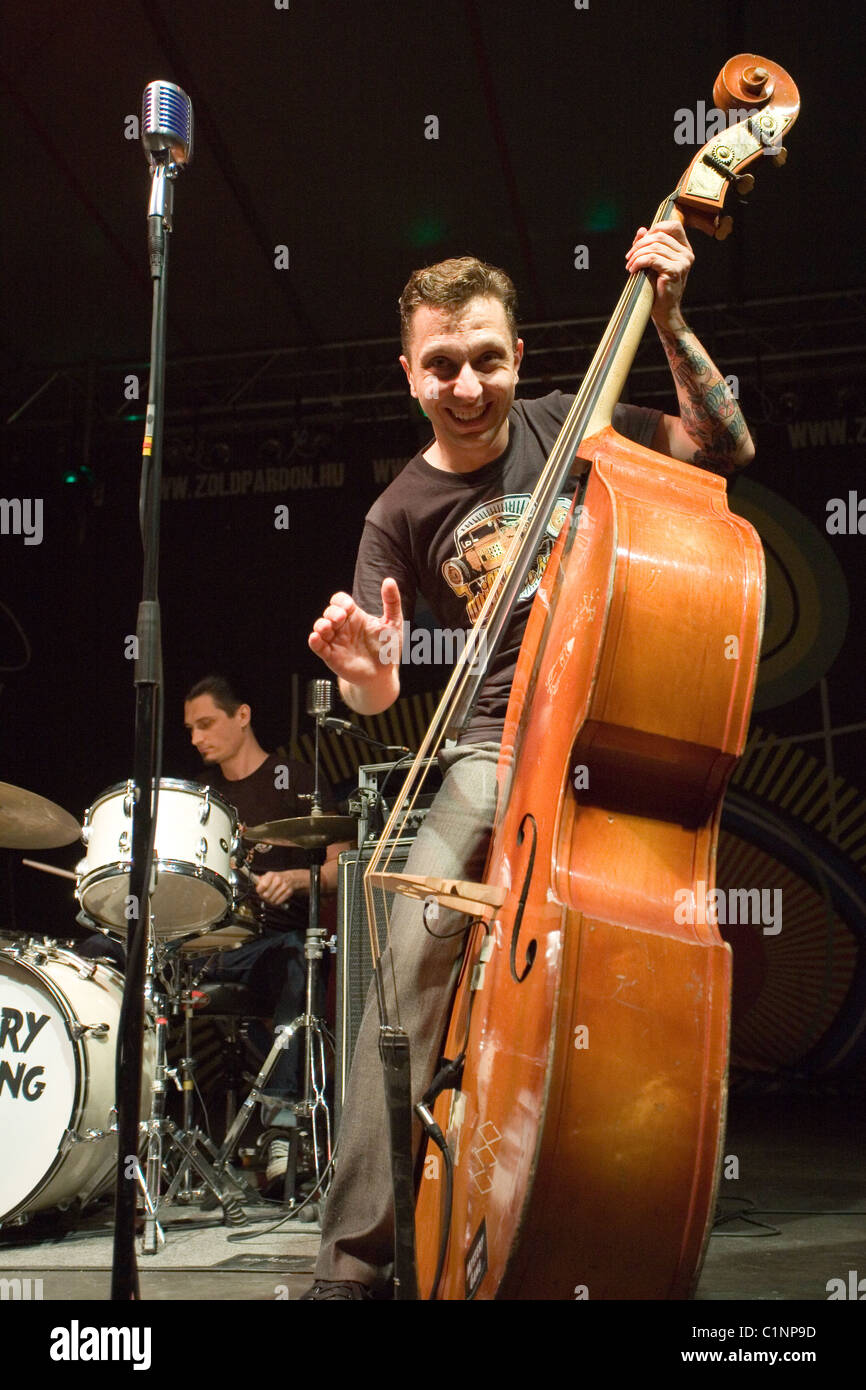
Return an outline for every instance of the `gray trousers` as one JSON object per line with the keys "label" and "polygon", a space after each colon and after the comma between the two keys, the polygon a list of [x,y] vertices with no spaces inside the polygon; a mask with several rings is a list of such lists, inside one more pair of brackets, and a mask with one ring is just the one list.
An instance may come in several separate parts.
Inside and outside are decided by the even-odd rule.
{"label": "gray trousers", "polygon": [[[374,981],[369,993],[353,1059],[342,1116],[334,1178],[326,1202],[316,1278],[381,1284],[389,1278],[393,1261],[394,1224],[388,1124],[378,1043],[379,1018]],[[382,959],[390,1022],[398,1020],[410,1039],[413,1104],[421,1098],[435,1074],[443,1043],[448,1009],[464,949],[467,916],[441,908],[431,936],[423,924],[423,902],[397,894],[391,899],[391,952]],[[440,753],[439,761],[446,775],[410,852],[405,872],[477,880],[483,873],[496,802],[497,743],[466,744]],[[421,1137],[420,1125],[415,1125],[416,1157]]]}

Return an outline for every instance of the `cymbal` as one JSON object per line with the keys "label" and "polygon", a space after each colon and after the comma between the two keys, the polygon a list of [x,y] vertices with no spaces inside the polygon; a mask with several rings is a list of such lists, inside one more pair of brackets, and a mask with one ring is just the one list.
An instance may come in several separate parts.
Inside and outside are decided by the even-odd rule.
{"label": "cymbal", "polygon": [[319,848],[332,843],[353,839],[356,833],[356,821],[355,817],[323,814],[313,814],[264,823],[244,830],[243,839],[248,842],[259,842],[274,845],[307,849]]}
{"label": "cymbal", "polygon": [[0,783],[0,847],[7,848],[34,849],[54,848],[70,844],[79,838],[81,829],[74,817],[56,804],[41,796],[10,784]]}

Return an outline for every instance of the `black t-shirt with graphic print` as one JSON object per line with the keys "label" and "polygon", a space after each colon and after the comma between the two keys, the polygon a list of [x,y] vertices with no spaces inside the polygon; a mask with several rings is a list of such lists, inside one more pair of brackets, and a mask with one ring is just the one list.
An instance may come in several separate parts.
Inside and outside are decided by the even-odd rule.
{"label": "black t-shirt with graphic print", "polygon": [[[420,453],[411,459],[368,512],[358,554],[353,587],[354,600],[369,613],[381,613],[381,580],[394,577],[401,592],[404,620],[412,621],[419,593],[426,599],[440,628],[449,631],[470,629],[483,605],[488,588],[575,397],[556,391],[540,399],[515,402],[509,413],[509,441],[501,456],[471,473],[456,474],[432,467]],[[566,488],[486,679],[462,741],[477,742],[500,738],[522,637],[533,597],[575,489],[571,481]],[[612,425],[622,435],[649,447],[661,412],[619,404],[614,409]]]}

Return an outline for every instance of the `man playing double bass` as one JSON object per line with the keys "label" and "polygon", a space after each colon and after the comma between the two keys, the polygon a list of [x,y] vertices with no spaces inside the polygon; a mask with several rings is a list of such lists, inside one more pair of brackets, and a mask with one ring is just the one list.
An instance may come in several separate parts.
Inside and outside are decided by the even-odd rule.
{"label": "man playing double bass", "polygon": [[[514,286],[503,272],[465,256],[413,273],[400,299],[404,367],[412,395],[421,402],[435,433],[431,444],[411,460],[368,512],[356,564],[353,593],[337,592],[315,625],[308,644],[337,676],[345,703],[359,713],[375,714],[389,707],[400,695],[399,664],[381,655],[394,652],[420,592],[443,629],[471,628],[505,545],[499,536],[524,508],[574,398],[556,392],[535,401],[514,401],[524,344],[516,335]],[[394,1236],[393,1202],[375,992],[371,990],[359,1035],[343,1114],[337,1166],[326,1209],[315,1284],[302,1298],[354,1300],[388,1295]],[[625,260],[628,272],[648,271],[655,287],[652,314],[675,380],[680,416],[619,404],[612,419],[619,433],[662,454],[728,475],[749,463],[755,453],[745,422],[724,380],[682,318],[681,299],[694,254],[679,220],[639,229]],[[438,755],[445,778],[409,856],[406,873],[481,880],[496,803],[496,770],[510,687],[528,613],[553,541],[550,534],[520,596],[461,740]],[[388,982],[395,978],[400,1021],[410,1038],[413,1100],[424,1094],[435,1072],[469,918],[442,909],[433,930],[424,922],[422,902],[397,894],[392,902]],[[570,497],[555,509],[549,534],[562,524]]]}

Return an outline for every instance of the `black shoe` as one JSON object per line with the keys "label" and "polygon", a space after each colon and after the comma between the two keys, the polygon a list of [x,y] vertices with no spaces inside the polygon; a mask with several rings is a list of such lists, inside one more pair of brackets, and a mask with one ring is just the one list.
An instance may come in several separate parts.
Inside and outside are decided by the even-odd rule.
{"label": "black shoe", "polygon": [[373,1296],[372,1289],[364,1283],[353,1281],[340,1281],[318,1280],[301,1296],[299,1301],[345,1300],[350,1301],[371,1300]]}

